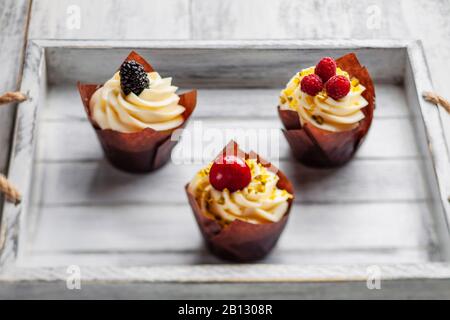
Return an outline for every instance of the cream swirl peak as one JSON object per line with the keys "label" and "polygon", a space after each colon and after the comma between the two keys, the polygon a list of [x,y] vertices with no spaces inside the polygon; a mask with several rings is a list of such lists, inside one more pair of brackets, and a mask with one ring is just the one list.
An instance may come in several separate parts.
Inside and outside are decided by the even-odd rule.
{"label": "cream swirl peak", "polygon": [[150,128],[159,131],[171,130],[181,125],[184,121],[183,115],[185,108],[179,104],[180,97],[175,93],[178,88],[171,84],[172,78],[163,78],[156,72],[147,73],[147,75],[150,85],[138,95],[132,92],[126,96],[121,89],[119,72],[118,72],[93,94],[89,103],[92,118],[101,129],[110,129],[121,132],[126,133],[138,132],[146,128]]}
{"label": "cream swirl peak", "polygon": [[301,90],[300,84],[303,78],[307,76],[315,73],[315,67],[310,67],[301,71],[294,75],[288,83],[285,89],[281,90],[279,104],[281,109],[298,111],[301,124],[310,123],[316,127],[325,130],[333,132],[339,132],[351,130],[357,127],[360,121],[365,117],[361,109],[369,105],[362,95],[366,88],[359,83],[358,79],[354,78],[350,79],[348,73],[337,67],[336,74],[348,78],[351,84],[349,93],[343,98],[336,100],[327,95],[326,90],[320,91],[317,95],[313,96],[309,95]]}
{"label": "cream swirl peak", "polygon": [[291,194],[285,190],[279,189],[277,185],[279,178],[276,174],[263,166],[254,159],[245,160],[251,171],[251,180],[248,186],[235,192],[231,192],[227,189],[220,191],[214,188],[210,183],[209,174],[212,163],[205,168],[199,171],[190,183],[188,187],[189,192],[193,194],[199,204],[200,208],[205,215],[217,220],[223,224],[227,224],[237,219],[254,224],[278,222],[286,213],[289,207],[288,200],[294,198]]}

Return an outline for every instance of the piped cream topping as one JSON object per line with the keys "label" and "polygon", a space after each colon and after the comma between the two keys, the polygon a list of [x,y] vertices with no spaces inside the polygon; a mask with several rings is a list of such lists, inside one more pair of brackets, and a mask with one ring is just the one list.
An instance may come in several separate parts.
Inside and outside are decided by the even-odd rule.
{"label": "piped cream topping", "polygon": [[336,100],[328,96],[324,89],[314,97],[307,94],[300,89],[300,84],[303,77],[314,73],[316,67],[310,67],[294,75],[280,94],[280,108],[286,110],[293,110],[298,112],[301,124],[310,123],[316,127],[325,130],[333,132],[338,132],[350,130],[357,127],[360,121],[365,117],[361,109],[369,104],[362,95],[366,88],[355,78],[350,78],[347,72],[337,68],[336,74],[345,76],[350,79],[351,86],[349,94],[342,99]]}
{"label": "piped cream topping", "polygon": [[101,129],[110,129],[125,133],[137,132],[146,128],[150,128],[159,131],[169,130],[176,128],[182,124],[184,120],[182,115],[185,110],[185,108],[179,104],[180,97],[175,93],[178,88],[171,84],[172,78],[163,78],[156,72],[152,72],[147,74],[150,83],[150,87],[142,91],[139,96],[132,92],[129,95],[125,96],[121,89],[119,72],[118,72],[92,95],[89,105],[93,119]]}
{"label": "piped cream topping", "polygon": [[231,193],[227,188],[221,191],[215,189],[209,182],[209,173],[212,163],[205,168],[199,171],[191,182],[188,187],[188,191],[195,195],[201,209],[204,214],[217,220],[223,224],[227,224],[237,219],[255,224],[277,222],[286,214],[289,206],[288,200],[294,197],[290,193],[277,187],[279,177],[274,173],[260,164],[254,159],[245,160],[251,169],[252,179],[249,185],[245,188]]}

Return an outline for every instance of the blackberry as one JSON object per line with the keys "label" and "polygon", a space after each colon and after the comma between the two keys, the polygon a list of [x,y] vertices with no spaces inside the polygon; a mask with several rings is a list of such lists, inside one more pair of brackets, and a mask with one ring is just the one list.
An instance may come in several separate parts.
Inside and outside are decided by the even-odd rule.
{"label": "blackberry", "polygon": [[124,62],[121,66],[119,71],[121,88],[126,96],[132,92],[138,95],[146,88],[149,88],[149,80],[143,66],[134,60],[130,60]]}

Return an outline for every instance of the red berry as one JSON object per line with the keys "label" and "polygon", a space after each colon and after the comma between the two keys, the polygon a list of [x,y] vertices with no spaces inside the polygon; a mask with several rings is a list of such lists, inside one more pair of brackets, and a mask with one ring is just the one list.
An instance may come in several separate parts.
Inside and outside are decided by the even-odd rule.
{"label": "red berry", "polygon": [[338,76],[334,76],[327,81],[325,85],[327,95],[336,100],[340,99],[344,97],[349,93],[351,85],[350,82],[347,77],[340,75],[336,75]]}
{"label": "red berry", "polygon": [[330,57],[326,57],[322,59],[321,59],[315,68],[315,74],[317,75],[321,78],[324,83],[328,81],[331,77],[335,76],[336,74],[337,65],[334,59]]}
{"label": "red berry", "polygon": [[244,160],[240,158],[233,155],[227,155],[216,160],[212,166],[210,170],[209,176],[209,180],[212,186],[216,189],[220,191],[224,190],[226,188],[231,192],[233,192],[244,188],[248,186],[251,181],[251,171],[249,167]]}
{"label": "red berry", "polygon": [[323,88],[323,83],[320,77],[315,74],[311,74],[306,76],[301,80],[301,90],[309,95],[314,96],[320,92]]}

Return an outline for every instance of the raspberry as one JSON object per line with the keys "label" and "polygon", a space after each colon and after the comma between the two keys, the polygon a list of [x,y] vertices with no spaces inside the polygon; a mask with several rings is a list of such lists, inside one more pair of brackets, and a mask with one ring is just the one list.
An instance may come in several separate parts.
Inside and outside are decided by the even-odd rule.
{"label": "raspberry", "polygon": [[231,192],[233,192],[244,188],[248,186],[251,181],[251,171],[246,162],[242,159],[233,155],[228,155],[220,158],[215,161],[210,170],[209,176],[209,180],[212,186],[217,190],[221,191],[227,188]]}
{"label": "raspberry", "polygon": [[315,74],[319,76],[325,84],[326,80],[327,81],[336,74],[336,70],[337,66],[335,61],[333,58],[329,57],[324,57],[326,58],[322,58],[316,66],[315,69]]}
{"label": "raspberry", "polygon": [[309,95],[314,96],[320,92],[323,88],[323,83],[321,79],[318,75],[314,74],[312,74],[305,76],[301,81],[301,90]]}
{"label": "raspberry", "polygon": [[123,93],[126,95],[130,94],[132,92],[138,95],[146,88],[149,88],[149,80],[143,66],[134,60],[130,60],[125,62],[121,65],[119,73],[120,75],[120,82]]}
{"label": "raspberry", "polygon": [[344,97],[349,93],[351,85],[349,80],[345,76],[340,75],[334,76],[327,81],[325,85],[327,95],[336,100],[340,99]]}

